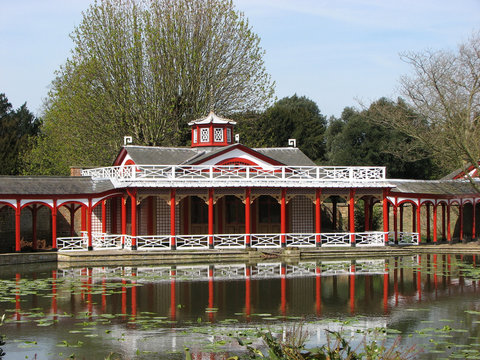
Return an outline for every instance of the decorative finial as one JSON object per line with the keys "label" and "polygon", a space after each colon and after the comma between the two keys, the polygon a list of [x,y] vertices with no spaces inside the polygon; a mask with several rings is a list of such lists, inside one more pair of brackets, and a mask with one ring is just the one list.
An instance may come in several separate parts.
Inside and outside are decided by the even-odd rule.
{"label": "decorative finial", "polygon": [[288,145],[295,148],[296,146],[296,139],[288,139]]}
{"label": "decorative finial", "polygon": [[124,146],[128,144],[131,144],[133,140],[132,137],[133,136],[124,136]]}

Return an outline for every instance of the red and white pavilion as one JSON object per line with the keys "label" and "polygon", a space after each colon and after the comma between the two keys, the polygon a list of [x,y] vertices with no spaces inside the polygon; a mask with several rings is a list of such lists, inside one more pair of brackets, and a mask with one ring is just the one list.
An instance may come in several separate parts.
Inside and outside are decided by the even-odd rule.
{"label": "red and white pavilion", "polygon": [[[384,246],[388,244],[418,244],[420,239],[429,242],[475,239],[478,232],[476,210],[480,196],[467,180],[457,174],[456,178],[431,181],[385,179],[385,167],[318,167],[296,147],[272,148],[249,148],[234,140],[234,121],[221,118],[211,112],[208,116],[191,122],[191,147],[174,148],[127,145],[122,147],[112,166],[82,170],[81,176],[61,177],[0,177],[0,250],[20,252],[24,246],[34,250],[45,248],[62,251],[109,249],[156,250],[223,249],[346,246]],[[380,208],[383,221],[380,229],[374,229],[374,208]],[[355,224],[356,204],[362,204],[364,219],[361,224]]]}

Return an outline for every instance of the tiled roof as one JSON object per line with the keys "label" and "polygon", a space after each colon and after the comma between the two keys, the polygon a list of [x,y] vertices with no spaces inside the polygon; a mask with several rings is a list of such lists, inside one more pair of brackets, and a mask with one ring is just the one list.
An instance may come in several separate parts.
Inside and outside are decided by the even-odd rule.
{"label": "tiled roof", "polygon": [[89,177],[63,177],[31,176],[0,176],[0,194],[5,195],[67,195],[84,194],[101,193],[115,188],[109,180],[93,180]]}
{"label": "tiled roof", "polygon": [[292,147],[287,147],[283,148],[260,148],[252,149],[277,161],[282,163],[288,166],[313,166],[317,165],[300,150],[300,149]]}
{"label": "tiled roof", "polygon": [[389,178],[388,182],[396,187],[391,189],[393,192],[402,193],[426,194],[437,195],[463,195],[478,194],[470,182],[458,180],[390,180]]}

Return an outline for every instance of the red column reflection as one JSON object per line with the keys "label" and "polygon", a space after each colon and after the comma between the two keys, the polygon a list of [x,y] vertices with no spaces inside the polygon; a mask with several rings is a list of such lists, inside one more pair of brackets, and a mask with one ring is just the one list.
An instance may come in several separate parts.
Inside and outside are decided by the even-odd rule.
{"label": "red column reflection", "polygon": [[251,267],[247,265],[246,267],[245,274],[245,310],[246,318],[247,322],[250,321],[251,309]]}
{"label": "red column reflection", "polygon": [[176,288],[175,283],[176,271],[176,267],[172,266],[170,273],[170,316],[171,320],[175,321],[176,319]]}
{"label": "red column reflection", "polygon": [[354,315],[355,309],[355,265],[353,261],[350,266],[349,285],[350,305],[350,313]]}
{"label": "red column reflection", "polygon": [[286,266],[287,265],[283,264],[281,266],[281,312],[283,316],[286,316]]}
{"label": "red column reflection", "polygon": [[321,315],[321,269],[318,265],[316,268],[316,297],[315,295],[316,303],[316,315],[319,316]]}

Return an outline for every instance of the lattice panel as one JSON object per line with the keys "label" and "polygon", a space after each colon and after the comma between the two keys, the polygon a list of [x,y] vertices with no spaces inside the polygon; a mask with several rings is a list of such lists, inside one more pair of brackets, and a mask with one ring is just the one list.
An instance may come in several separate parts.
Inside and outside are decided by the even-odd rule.
{"label": "lattice panel", "polygon": [[290,201],[291,211],[291,215],[292,221],[291,221],[293,233],[312,233],[315,231],[314,220],[314,208],[313,204],[311,200],[304,196],[296,196]]}
{"label": "lattice panel", "polygon": [[227,128],[227,142],[230,143],[232,142],[232,132],[230,128]]}
{"label": "lattice panel", "polygon": [[214,128],[214,142],[223,142],[223,129],[221,128]]}
{"label": "lattice panel", "polygon": [[102,219],[101,221],[102,209],[100,204],[94,208],[92,212],[91,223],[92,221],[92,233],[99,232],[97,233],[102,232]]}
{"label": "lattice panel", "polygon": [[200,142],[204,143],[208,143],[210,141],[209,134],[209,128],[201,128],[200,131]]}
{"label": "lattice panel", "polygon": [[[156,233],[159,235],[167,235],[171,234],[170,229],[170,205],[166,201],[162,199],[157,197],[156,206],[156,213],[157,217],[156,221],[157,229]],[[180,233],[180,208],[179,204],[176,204],[175,209],[175,233],[178,234]]]}
{"label": "lattice panel", "polygon": [[137,216],[137,226],[138,230],[137,235],[144,234],[148,234],[148,198],[145,198],[140,204],[138,207],[137,212],[139,216]]}

